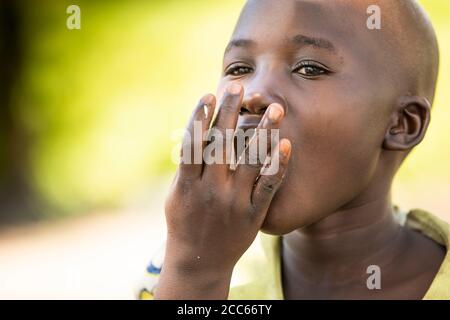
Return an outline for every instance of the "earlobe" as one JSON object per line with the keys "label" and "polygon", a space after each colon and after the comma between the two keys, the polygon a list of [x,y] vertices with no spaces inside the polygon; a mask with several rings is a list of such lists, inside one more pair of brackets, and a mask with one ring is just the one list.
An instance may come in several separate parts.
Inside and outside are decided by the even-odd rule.
{"label": "earlobe", "polygon": [[427,98],[415,96],[405,96],[400,98],[397,106],[395,112],[393,112],[391,124],[387,130],[383,144],[383,148],[395,151],[406,151],[413,148],[423,140],[429,124],[431,115],[431,105]]}

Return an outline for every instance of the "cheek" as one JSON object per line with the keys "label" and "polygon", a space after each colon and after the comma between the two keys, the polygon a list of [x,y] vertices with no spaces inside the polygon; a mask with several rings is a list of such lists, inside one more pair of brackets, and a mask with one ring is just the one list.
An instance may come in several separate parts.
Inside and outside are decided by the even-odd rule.
{"label": "cheek", "polygon": [[353,108],[339,109],[325,109],[311,108],[290,117],[286,122],[282,135],[292,140],[293,152],[284,184],[277,194],[272,204],[264,226],[266,232],[278,234],[283,234],[318,221],[334,212],[358,195],[368,185],[374,174],[378,161],[378,156],[381,150],[380,128],[370,127],[369,115],[361,113],[349,112]]}

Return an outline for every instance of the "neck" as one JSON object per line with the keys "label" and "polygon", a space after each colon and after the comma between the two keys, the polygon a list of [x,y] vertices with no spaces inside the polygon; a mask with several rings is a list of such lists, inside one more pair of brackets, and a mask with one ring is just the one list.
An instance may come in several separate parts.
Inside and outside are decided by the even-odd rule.
{"label": "neck", "polygon": [[395,257],[403,250],[402,245],[401,228],[394,218],[389,193],[387,195],[366,203],[347,207],[336,212],[320,222],[293,232],[283,236],[282,247],[283,263],[283,272],[289,274],[290,279],[304,284],[315,285],[340,286],[368,278],[367,267],[373,264],[383,267],[390,264]]}

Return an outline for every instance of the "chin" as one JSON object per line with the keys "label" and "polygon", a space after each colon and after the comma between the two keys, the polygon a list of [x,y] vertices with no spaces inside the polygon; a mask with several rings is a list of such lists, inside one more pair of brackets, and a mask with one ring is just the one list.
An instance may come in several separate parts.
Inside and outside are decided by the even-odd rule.
{"label": "chin", "polygon": [[289,199],[281,194],[275,196],[261,227],[259,230],[267,234],[279,236],[291,233],[296,230],[301,229],[316,223],[321,220],[322,215],[321,214],[318,207],[310,207],[306,205],[304,206],[293,205],[295,200]]}
{"label": "chin", "polygon": [[271,206],[268,212],[260,230],[264,233],[277,236],[281,236],[289,233],[293,231],[306,225],[306,221],[304,225],[301,221],[296,221],[296,223],[293,223],[292,219],[289,215],[288,211],[278,206]]}

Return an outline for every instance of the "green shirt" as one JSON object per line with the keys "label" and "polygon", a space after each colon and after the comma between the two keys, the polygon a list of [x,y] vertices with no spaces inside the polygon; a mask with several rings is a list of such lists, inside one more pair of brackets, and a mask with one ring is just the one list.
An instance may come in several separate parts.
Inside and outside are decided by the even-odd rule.
{"label": "green shirt", "polygon": [[[229,299],[239,300],[242,299],[280,300],[284,299],[282,287],[280,257],[281,237],[272,236],[261,233],[259,236],[261,241],[255,243],[241,259],[236,266],[233,274],[232,287],[229,295]],[[447,253],[443,262],[424,299],[450,299],[450,255],[448,251],[450,239],[450,225],[442,220],[423,210],[416,209],[404,214],[397,212],[397,216],[401,222],[405,226],[421,232],[436,242],[447,248]]]}

